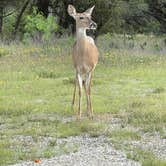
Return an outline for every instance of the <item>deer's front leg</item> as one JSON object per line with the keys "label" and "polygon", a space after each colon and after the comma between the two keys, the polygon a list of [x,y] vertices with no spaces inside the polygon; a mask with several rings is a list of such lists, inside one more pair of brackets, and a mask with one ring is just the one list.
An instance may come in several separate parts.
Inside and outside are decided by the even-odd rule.
{"label": "deer's front leg", "polygon": [[81,109],[82,97],[82,78],[80,74],[78,73],[77,72],[77,77],[79,89],[79,102],[78,113],[78,117],[80,120],[82,111]]}
{"label": "deer's front leg", "polygon": [[74,90],[72,104],[72,108],[74,111],[74,106],[76,98],[76,94],[77,82],[77,74],[76,76],[75,81],[74,85],[75,83],[74,88]]}

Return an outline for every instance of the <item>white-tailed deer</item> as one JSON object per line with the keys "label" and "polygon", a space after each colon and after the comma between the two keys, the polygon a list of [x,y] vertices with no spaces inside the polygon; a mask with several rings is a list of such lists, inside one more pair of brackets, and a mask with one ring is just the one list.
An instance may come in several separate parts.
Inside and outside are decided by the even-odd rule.
{"label": "white-tailed deer", "polygon": [[[78,84],[79,90],[79,100],[78,117],[81,118],[81,108],[82,92],[82,88],[84,85],[86,95],[87,103],[87,112],[90,118],[93,118],[93,110],[91,100],[91,83],[92,73],[98,61],[98,50],[94,42],[93,38],[90,37],[86,35],[86,30],[89,29],[95,29],[97,28],[97,24],[91,19],[91,15],[94,8],[94,6],[91,8],[82,13],[77,13],[75,7],[69,4],[68,8],[68,12],[70,16],[71,16],[75,19],[76,23],[76,41],[73,47],[73,60],[74,66],[76,70],[76,78],[74,91],[72,104],[74,105],[75,101],[77,84]],[[83,78],[85,74],[85,79],[83,79]]]}

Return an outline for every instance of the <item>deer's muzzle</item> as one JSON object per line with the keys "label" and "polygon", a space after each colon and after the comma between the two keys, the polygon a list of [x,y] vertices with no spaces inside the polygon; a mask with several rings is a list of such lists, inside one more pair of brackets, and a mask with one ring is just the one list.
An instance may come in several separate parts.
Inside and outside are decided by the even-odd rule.
{"label": "deer's muzzle", "polygon": [[89,28],[92,29],[97,29],[97,25],[93,20],[90,24]]}

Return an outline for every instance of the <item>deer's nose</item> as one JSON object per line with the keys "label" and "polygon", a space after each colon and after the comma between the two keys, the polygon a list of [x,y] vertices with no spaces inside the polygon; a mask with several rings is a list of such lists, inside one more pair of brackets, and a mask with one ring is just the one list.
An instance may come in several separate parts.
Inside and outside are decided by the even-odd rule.
{"label": "deer's nose", "polygon": [[90,29],[97,29],[97,25],[93,20],[90,24]]}

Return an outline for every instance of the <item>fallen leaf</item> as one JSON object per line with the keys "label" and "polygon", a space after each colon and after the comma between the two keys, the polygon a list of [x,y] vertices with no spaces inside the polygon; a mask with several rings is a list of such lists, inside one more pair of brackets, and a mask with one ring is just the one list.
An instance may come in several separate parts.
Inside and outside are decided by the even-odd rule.
{"label": "fallen leaf", "polygon": [[35,163],[39,163],[42,162],[38,159],[35,159],[34,161]]}

